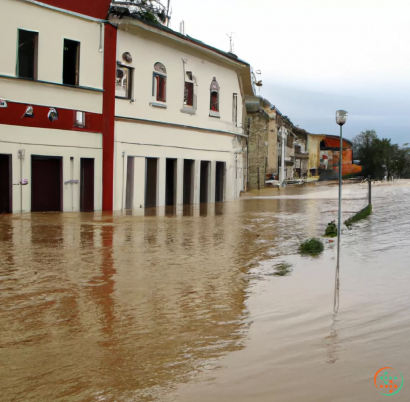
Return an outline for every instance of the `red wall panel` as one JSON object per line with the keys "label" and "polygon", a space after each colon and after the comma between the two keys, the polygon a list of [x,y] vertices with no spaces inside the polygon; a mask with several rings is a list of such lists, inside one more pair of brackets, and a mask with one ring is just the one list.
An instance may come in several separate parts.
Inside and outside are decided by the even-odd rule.
{"label": "red wall panel", "polygon": [[[48,112],[52,106],[38,106],[34,105],[10,102],[7,102],[7,108],[0,108],[0,124],[12,125],[50,129],[69,130],[102,133],[103,127],[103,119],[101,114],[91,113],[85,112],[85,122],[86,126],[84,128],[74,127],[75,117],[75,110],[56,108],[58,115],[58,119],[52,122],[48,118]],[[34,117],[23,117],[28,106],[33,106]]]}
{"label": "red wall panel", "polygon": [[104,57],[104,78],[103,113],[103,211],[113,211],[114,177],[114,139],[115,117],[115,90],[116,68],[116,54],[117,32],[116,28],[109,24],[105,24]]}
{"label": "red wall panel", "polygon": [[41,0],[41,3],[47,4],[56,7],[100,19],[106,19],[108,12],[110,6],[111,0],[52,0]]}

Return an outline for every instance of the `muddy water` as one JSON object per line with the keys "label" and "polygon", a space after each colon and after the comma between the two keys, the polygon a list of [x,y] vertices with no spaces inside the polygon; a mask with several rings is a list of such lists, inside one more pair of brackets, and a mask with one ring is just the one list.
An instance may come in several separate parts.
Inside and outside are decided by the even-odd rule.
{"label": "muddy water", "polygon": [[[332,313],[335,254],[335,243],[328,243],[324,254],[317,258],[301,257],[296,253],[300,238],[321,234],[328,222],[336,217],[337,189],[311,188],[282,190],[269,190],[238,201],[167,216],[113,216],[97,214],[36,214],[0,216],[0,401],[7,401],[296,401],[384,401],[372,381],[377,370],[388,365],[403,372],[405,384],[396,400],[404,401],[410,398],[410,351],[410,263],[410,185],[374,187],[374,215],[351,230],[343,231],[340,312],[335,318]],[[352,185],[345,193],[344,211],[360,210],[365,204],[366,189]],[[291,265],[290,276],[275,276],[275,266],[281,262]]]}

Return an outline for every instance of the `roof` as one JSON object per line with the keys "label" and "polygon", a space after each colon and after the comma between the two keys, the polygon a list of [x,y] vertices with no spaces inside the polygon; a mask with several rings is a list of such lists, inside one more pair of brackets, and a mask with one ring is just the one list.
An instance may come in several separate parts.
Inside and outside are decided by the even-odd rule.
{"label": "roof", "polygon": [[185,35],[171,29],[163,25],[158,23],[154,23],[146,21],[134,15],[131,17],[109,20],[119,27],[122,25],[129,25],[132,21],[138,22],[138,25],[145,25],[156,29],[164,32],[171,35],[202,48],[209,50],[233,62],[241,64],[245,67],[245,66],[250,67],[249,63],[239,58],[235,54],[223,51],[207,44],[188,35]]}
{"label": "roof", "polygon": [[[325,137],[323,140],[325,144],[325,147],[331,148],[335,148],[340,147],[340,138],[339,136],[331,135],[325,135]],[[343,138],[343,147],[346,148],[352,148],[353,144],[351,141]]]}

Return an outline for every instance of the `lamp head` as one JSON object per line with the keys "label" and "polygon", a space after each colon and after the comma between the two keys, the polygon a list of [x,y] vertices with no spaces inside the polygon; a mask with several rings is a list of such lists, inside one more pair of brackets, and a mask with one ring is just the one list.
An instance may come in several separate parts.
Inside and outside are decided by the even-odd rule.
{"label": "lamp head", "polygon": [[348,114],[346,111],[342,110],[338,110],[336,113],[336,123],[341,126],[342,126],[346,123]]}

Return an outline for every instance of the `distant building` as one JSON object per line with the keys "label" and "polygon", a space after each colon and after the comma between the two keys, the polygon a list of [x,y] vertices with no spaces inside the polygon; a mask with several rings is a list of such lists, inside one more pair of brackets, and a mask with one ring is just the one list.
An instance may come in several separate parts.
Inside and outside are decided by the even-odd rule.
{"label": "distant building", "polygon": [[[340,137],[332,135],[325,135],[320,142],[320,163],[319,168],[320,180],[338,179],[340,155]],[[342,149],[343,147],[342,158],[342,175],[345,176],[351,174],[361,173],[362,167],[353,163],[353,146],[352,142],[346,139],[343,139]]]}

